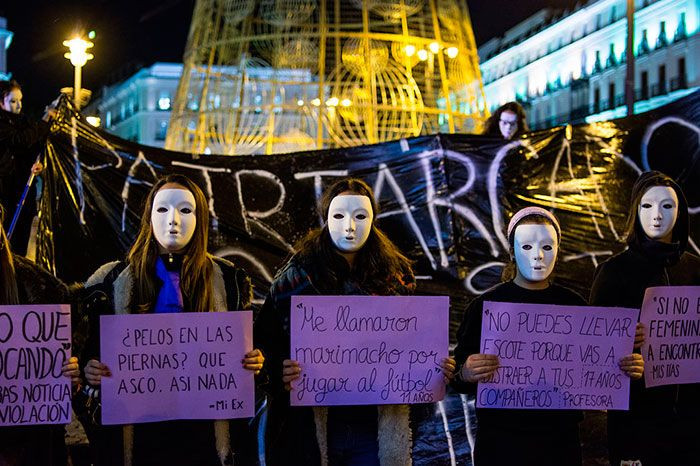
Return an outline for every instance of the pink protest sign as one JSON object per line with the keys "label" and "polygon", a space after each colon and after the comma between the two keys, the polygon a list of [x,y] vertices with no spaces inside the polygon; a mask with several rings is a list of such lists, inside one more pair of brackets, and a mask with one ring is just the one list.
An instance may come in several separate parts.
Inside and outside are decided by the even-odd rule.
{"label": "pink protest sign", "polygon": [[477,406],[483,408],[539,409],[629,409],[629,379],[618,367],[619,358],[632,353],[638,309],[484,302],[482,324],[481,353],[499,355],[500,365],[492,381],[479,383],[477,391]]}
{"label": "pink protest sign", "polygon": [[293,296],[291,303],[291,358],[298,361],[302,370],[301,377],[295,382],[290,396],[291,404],[299,406],[324,405],[401,404],[435,402],[444,398],[445,387],[440,367],[441,360],[448,356],[448,326],[449,298],[445,296],[436,297],[378,296]]}
{"label": "pink protest sign", "polygon": [[71,355],[71,332],[70,305],[30,305],[0,306],[0,426],[11,426],[45,424],[65,424],[71,422],[71,396],[70,379],[62,375],[62,366]]}
{"label": "pink protest sign", "polygon": [[643,302],[640,321],[644,324],[646,332],[645,343],[641,350],[646,362],[644,374],[646,387],[674,384],[696,383],[700,382],[700,286],[681,286],[677,287],[653,287],[646,290]]}
{"label": "pink protest sign", "polygon": [[243,369],[241,361],[245,353],[253,349],[252,336],[252,311],[188,313],[101,316],[101,360],[111,369],[112,377],[102,377],[102,424],[126,424],[181,419],[223,419],[252,417],[254,413],[254,373]]}

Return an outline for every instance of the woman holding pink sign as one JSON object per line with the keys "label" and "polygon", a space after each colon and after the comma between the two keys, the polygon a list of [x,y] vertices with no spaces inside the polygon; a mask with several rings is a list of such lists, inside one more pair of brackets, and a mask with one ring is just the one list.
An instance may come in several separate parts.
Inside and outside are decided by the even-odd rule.
{"label": "woman holding pink sign", "polygon": [[[100,312],[115,314],[234,311],[249,308],[252,297],[252,288],[248,274],[231,263],[207,253],[209,218],[208,204],[202,190],[186,176],[169,175],[155,183],[147,198],[138,236],[131,248],[126,261],[108,263],[96,271],[88,280],[85,286],[103,290],[108,307]],[[179,465],[219,465],[232,464],[234,452],[238,461],[246,461],[246,455],[253,455],[255,441],[245,421],[186,421],[182,420],[119,426],[98,426],[94,446],[97,464],[144,465],[160,464]],[[99,315],[93,315],[85,373],[91,395],[98,392],[102,378],[111,376],[111,370],[99,361]],[[253,350],[242,356],[243,367],[257,374],[262,369],[264,358],[259,350]]]}
{"label": "woman holding pink sign", "polygon": [[[551,282],[551,275],[555,266],[561,240],[561,230],[558,220],[552,213],[539,207],[527,207],[515,213],[509,223],[507,233],[512,261],[503,271],[504,282],[492,288],[473,300],[468,308],[458,331],[455,355],[458,369],[453,385],[459,392],[476,393],[478,382],[491,380],[500,366],[498,355],[480,353],[483,305],[485,301],[500,302],[586,306],[585,300],[573,291]],[[580,465],[582,461],[579,434],[579,423],[582,419],[582,412],[577,410],[558,410],[477,408],[478,427],[474,451],[475,466],[514,464],[526,466],[539,466]],[[640,378],[644,364],[639,357],[630,355],[621,358],[620,367],[629,377]]]}
{"label": "woman holding pink sign", "polygon": [[[416,287],[410,262],[375,224],[378,210],[371,188],[359,179],[344,179],[335,183],[324,192],[320,207],[325,223],[323,227],[309,233],[297,247],[297,251],[277,275],[255,325],[256,346],[261,348],[267,359],[266,367],[270,380],[271,407],[268,434],[268,460],[271,464],[330,465],[411,465],[411,432],[409,424],[409,407],[405,405],[308,407],[289,407],[289,393],[293,382],[300,377],[303,369],[296,361],[289,359],[290,343],[290,302],[293,295],[410,295]],[[445,360],[442,369],[451,376],[454,368],[452,360]]]}
{"label": "woman holding pink sign", "polygon": [[[609,259],[598,267],[591,293],[591,305],[641,308],[646,288],[658,286],[700,286],[700,258],[686,251],[689,231],[688,205],[682,190],[671,177],[656,171],[641,174],[632,189],[630,213],[627,224],[627,249]],[[611,464],[617,466],[624,462],[641,461],[642,466],[699,464],[700,460],[700,444],[697,440],[697,429],[700,424],[700,384],[667,385],[645,388],[643,379],[631,385],[629,411],[608,411],[608,439]],[[635,348],[642,348],[645,329],[641,328],[640,336],[635,342]]]}
{"label": "woman holding pink sign", "polygon": [[[0,305],[37,304],[53,304],[68,303],[70,299],[68,288],[59,280],[45,270],[23,257],[13,254],[3,226],[5,209],[0,204]],[[65,430],[64,425],[33,425],[29,426],[0,427],[0,465],[15,466],[31,466],[36,465],[59,466],[67,464],[67,453],[64,440]],[[80,374],[77,357],[72,357],[62,366],[62,373],[72,381],[74,390],[80,382]],[[0,398],[12,398],[3,389]]]}

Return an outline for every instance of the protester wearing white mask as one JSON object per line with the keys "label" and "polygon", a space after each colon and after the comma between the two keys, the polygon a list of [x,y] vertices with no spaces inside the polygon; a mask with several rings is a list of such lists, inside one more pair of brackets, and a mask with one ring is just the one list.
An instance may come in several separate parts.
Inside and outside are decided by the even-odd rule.
{"label": "protester wearing white mask", "polygon": [[[85,285],[105,293],[109,307],[99,312],[113,314],[235,311],[249,308],[252,297],[251,283],[246,273],[229,262],[207,253],[209,217],[206,198],[198,186],[182,175],[170,175],[156,182],[147,198],[139,232],[126,260],[105,264],[89,278]],[[256,458],[255,437],[245,421],[218,420],[214,421],[179,421],[138,424],[131,426],[96,426],[97,436],[91,443],[98,465],[140,465],[151,464],[219,466],[232,463],[233,454],[242,464]],[[102,377],[111,377],[111,370],[99,361],[99,316],[94,316],[84,359],[89,361],[85,369],[86,380],[94,390],[100,388]],[[257,374],[262,368],[264,359],[260,350],[254,349],[241,356],[243,367]]]}
{"label": "protester wearing white mask", "polygon": [[[494,375],[499,366],[498,356],[480,353],[483,301],[585,306],[586,302],[578,294],[550,281],[556,263],[561,237],[560,224],[553,214],[539,207],[527,207],[517,212],[510,221],[507,234],[513,262],[504,269],[503,282],[473,300],[468,308],[458,331],[455,353],[458,373],[453,386],[460,392],[475,393],[479,381],[487,380]],[[475,466],[512,464],[538,466],[581,465],[581,449],[577,427],[582,417],[581,411],[551,411],[477,408],[478,430],[474,452]],[[629,376],[640,377],[643,363],[638,355],[621,358],[620,366]]]}
{"label": "protester wearing white mask", "polygon": [[[648,287],[663,286],[700,286],[700,258],[687,251],[689,226],[688,207],[683,191],[673,179],[659,172],[651,171],[641,175],[633,187],[627,225],[626,250],[612,257],[597,268],[590,299],[592,305],[641,308],[645,291]],[[700,384],[670,385],[646,388],[642,379],[631,384],[630,411],[608,411],[608,445],[611,465],[618,466],[624,461],[631,465],[640,460],[643,466],[667,465],[672,466],[698,464],[700,456],[700,444],[697,440],[697,427],[700,423]],[[641,348],[646,330],[638,324],[639,336],[635,341],[635,348]]]}
{"label": "protester wearing white mask", "polygon": [[[408,405],[313,407],[290,407],[288,391],[303,369],[296,361],[289,359],[290,339],[290,304],[292,295],[402,295],[412,293],[415,283],[410,263],[376,225],[377,207],[371,189],[362,180],[346,179],[337,182],[327,189],[322,199],[321,210],[325,223],[323,227],[313,231],[297,245],[295,254],[277,275],[255,324],[255,345],[264,351],[270,382],[270,420],[268,424],[268,463],[278,465],[319,465],[324,464],[411,465],[411,437]],[[451,377],[454,367],[453,360],[446,359],[443,363],[443,372]]]}

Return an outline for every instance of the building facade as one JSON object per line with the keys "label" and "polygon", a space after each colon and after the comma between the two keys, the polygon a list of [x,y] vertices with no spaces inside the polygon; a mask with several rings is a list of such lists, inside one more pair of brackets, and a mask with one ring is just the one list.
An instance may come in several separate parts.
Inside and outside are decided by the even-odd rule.
{"label": "building facade", "polygon": [[82,112],[86,115],[99,116],[102,128],[124,139],[155,147],[163,147],[168,127],[172,103],[182,70],[182,65],[175,63],[156,63],[151,66],[140,70],[125,80],[111,86],[104,87]]}
{"label": "building facade", "polygon": [[0,17],[0,80],[6,80],[10,79],[11,75],[7,69],[7,51],[12,41],[13,33],[7,29],[7,21],[5,17]]}
{"label": "building facade", "polygon": [[[101,126],[107,131],[124,139],[155,147],[164,147],[176,91],[183,67],[182,63],[156,63],[140,70],[128,78],[113,85],[104,87],[83,111],[83,115],[99,117]],[[217,127],[223,127],[231,123],[225,114],[225,109],[233,106],[250,108],[245,119],[239,123],[248,125],[257,124],[263,119],[283,128],[282,135],[275,143],[274,149],[280,152],[295,151],[314,143],[301,137],[304,127],[281,113],[281,108],[273,108],[271,114],[263,102],[274,89],[272,75],[278,80],[285,81],[293,80],[313,84],[311,73],[307,70],[273,70],[268,67],[254,66],[246,68],[241,82],[246,92],[242,93],[240,87],[236,88],[237,81],[232,80],[217,93],[211,93],[206,102],[191,101],[188,110],[196,111],[199,105],[205,105],[214,110],[220,109],[220,118],[213,122],[211,131],[217,134]],[[249,153],[265,153],[265,147],[255,136],[238,143],[237,148]],[[228,141],[213,139],[200,151],[204,153],[225,153],[223,147]],[[289,91],[297,105],[302,105],[303,92],[309,90],[300,86],[289,86]],[[220,72],[235,76],[241,70],[223,67]],[[186,126],[191,131],[198,121],[193,117]],[[280,101],[275,99],[275,104],[280,105]],[[244,99],[240,100],[240,94],[244,94]],[[202,85],[203,79],[198,84]]]}
{"label": "building facade", "polygon": [[[626,115],[624,91],[627,22],[625,0],[590,0],[574,10],[562,12],[546,9],[541,11],[507,31],[503,37],[492,39],[478,49],[486,98],[491,112],[506,102],[516,100],[523,104],[528,114],[528,122],[533,130],[564,124],[606,120]],[[700,77],[697,71],[700,61],[700,0],[635,0],[635,114],[657,107],[688,94],[700,86]]]}

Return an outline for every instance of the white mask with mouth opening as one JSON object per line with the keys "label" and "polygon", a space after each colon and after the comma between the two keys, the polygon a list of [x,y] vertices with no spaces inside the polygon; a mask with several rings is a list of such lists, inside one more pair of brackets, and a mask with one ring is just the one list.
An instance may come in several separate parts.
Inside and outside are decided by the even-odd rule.
{"label": "white mask with mouth opening", "polygon": [[552,273],[558,253],[558,241],[556,229],[551,224],[521,224],[516,227],[514,234],[514,250],[515,260],[519,275],[528,282],[535,283],[545,281]]}
{"label": "white mask with mouth opening", "polygon": [[362,248],[370,235],[373,219],[372,205],[370,199],[363,195],[338,195],[332,199],[328,211],[327,223],[329,232],[334,245],[342,252],[355,252]]}
{"label": "white mask with mouth opening", "polygon": [[669,241],[678,216],[678,198],[677,194],[673,188],[666,186],[654,186],[646,190],[641,198],[638,208],[638,220],[645,234],[651,239],[656,240],[669,239]]}
{"label": "white mask with mouth opening", "polygon": [[196,227],[195,198],[189,190],[183,189],[161,189],[155,194],[151,214],[151,222],[153,233],[161,248],[168,252],[178,252],[187,246],[193,236]]}

